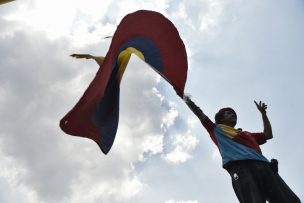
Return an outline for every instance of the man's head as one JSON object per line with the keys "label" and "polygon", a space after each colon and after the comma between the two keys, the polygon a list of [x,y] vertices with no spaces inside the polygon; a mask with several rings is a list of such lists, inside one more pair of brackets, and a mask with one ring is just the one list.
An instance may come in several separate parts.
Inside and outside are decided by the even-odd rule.
{"label": "man's head", "polygon": [[235,111],[231,108],[229,107],[225,107],[227,108],[223,108],[218,111],[215,116],[215,120],[216,124],[224,124],[233,127],[236,125],[237,121],[237,115]]}

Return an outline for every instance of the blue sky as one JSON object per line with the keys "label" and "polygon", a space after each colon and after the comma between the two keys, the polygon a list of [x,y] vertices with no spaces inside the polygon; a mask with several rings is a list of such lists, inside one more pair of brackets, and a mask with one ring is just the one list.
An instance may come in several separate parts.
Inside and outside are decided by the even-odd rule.
{"label": "blue sky", "polygon": [[269,0],[265,1],[231,0],[180,0],[152,1],[126,0],[122,1],[74,0],[24,0],[0,5],[0,123],[0,202],[13,203],[93,203],[97,202],[124,203],[205,203],[216,202],[237,203],[227,172],[221,168],[221,159],[216,147],[205,130],[172,88],[145,64],[135,57],[130,60],[121,85],[120,122],[116,140],[109,154],[105,156],[94,142],[87,139],[65,135],[59,128],[59,121],[75,104],[94,77],[98,67],[93,61],[72,59],[69,55],[73,53],[106,54],[110,43],[105,37],[113,34],[120,21],[126,14],[141,9],[158,11],[171,20],[178,29],[187,49],[189,66],[187,83],[185,90],[211,119],[220,107],[232,106],[238,113],[238,127],[254,132],[263,130],[262,119],[254,104],[254,100],[262,100],[268,104],[268,115],[273,127],[274,138],[261,147],[266,158],[278,158],[280,165],[280,174],[300,198],[304,199],[302,171],[304,161],[303,137],[303,88],[304,46],[303,35],[304,3],[300,0]]}

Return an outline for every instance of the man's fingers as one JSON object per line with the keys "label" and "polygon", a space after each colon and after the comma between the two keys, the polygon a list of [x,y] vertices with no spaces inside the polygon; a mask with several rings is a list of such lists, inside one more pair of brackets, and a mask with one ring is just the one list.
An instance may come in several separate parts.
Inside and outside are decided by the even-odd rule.
{"label": "man's fingers", "polygon": [[263,102],[262,101],[256,102],[254,99],[254,102],[256,105],[259,111],[263,112],[262,113],[266,111],[267,107],[267,105]]}
{"label": "man's fingers", "polygon": [[261,100],[258,104],[255,100],[254,102],[256,105],[259,110],[261,107]]}

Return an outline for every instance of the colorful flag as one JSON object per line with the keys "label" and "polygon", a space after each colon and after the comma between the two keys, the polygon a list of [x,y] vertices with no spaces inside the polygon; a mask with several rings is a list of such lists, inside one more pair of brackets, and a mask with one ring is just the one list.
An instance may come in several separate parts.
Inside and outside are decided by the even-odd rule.
{"label": "colorful flag", "polygon": [[75,136],[79,136],[89,138],[95,141],[100,147],[103,153],[107,154],[111,148],[115,138],[117,130],[119,118],[119,94],[120,82],[131,55],[134,54],[143,60],[172,85],[179,95],[183,95],[187,74],[187,56],[184,44],[180,37],[178,32],[174,25],[166,18],[162,14],[152,11],[142,10],[129,14],[123,18],[114,35],[108,52],[103,63],[100,67],[95,77],[76,105],[60,122],[61,129],[68,134]]}

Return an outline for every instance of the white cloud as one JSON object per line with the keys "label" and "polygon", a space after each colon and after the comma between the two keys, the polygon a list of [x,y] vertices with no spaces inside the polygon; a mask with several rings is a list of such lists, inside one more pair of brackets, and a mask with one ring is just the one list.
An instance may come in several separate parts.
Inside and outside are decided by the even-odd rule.
{"label": "white cloud", "polygon": [[[154,86],[152,90],[155,95],[159,98],[161,102],[163,102],[165,98],[164,95],[160,94],[159,90],[155,87]],[[160,77],[158,77],[159,79],[157,79],[158,84],[160,80],[160,78]]]}
{"label": "white cloud", "polygon": [[198,201],[196,200],[176,200],[178,201],[174,200],[169,200],[164,203],[198,203]]}
{"label": "white cloud", "polygon": [[223,11],[223,4],[221,0],[208,0],[208,8],[207,12],[202,15],[201,20],[200,30],[204,32],[209,32],[213,30],[211,29],[219,24],[219,22],[218,22]]}
{"label": "white cloud", "polygon": [[[130,144],[126,145],[115,143],[121,151],[112,150],[112,154],[108,155],[112,160],[103,156],[97,145],[93,142],[83,138],[78,138],[65,135],[59,130],[58,122],[63,115],[77,100],[94,74],[89,69],[95,68],[95,73],[98,66],[80,68],[81,62],[75,62],[67,55],[62,52],[60,43],[64,43],[68,47],[68,43],[61,41],[57,41],[50,43],[41,35],[35,35],[36,46],[31,46],[31,39],[28,34],[20,33],[6,38],[1,51],[6,55],[10,56],[1,61],[1,72],[1,90],[4,94],[0,95],[2,124],[1,133],[1,154],[12,156],[13,162],[8,166],[3,159],[1,161],[5,166],[1,172],[2,179],[17,193],[22,196],[27,194],[25,202],[83,202],[84,198],[89,202],[93,202],[98,199],[110,202],[118,202],[129,199],[140,192],[144,186],[134,172],[131,163],[139,160],[141,154],[146,150],[156,153],[161,149],[161,139],[156,134],[156,138],[152,137],[154,132],[147,121],[138,133],[143,135],[137,139],[135,131],[130,131]],[[13,49],[6,45],[12,44],[15,40],[19,40],[19,46]],[[21,66],[17,63],[9,63],[13,55],[20,60]],[[145,86],[138,83],[149,81],[144,78],[135,82],[135,86]],[[138,116],[147,115],[151,108],[141,112]],[[86,191],[86,196],[80,197],[80,191]],[[152,95],[152,88],[155,80],[152,79],[150,90]],[[156,126],[160,131],[161,118]],[[142,121],[138,119],[132,124],[136,125]],[[153,101],[159,107],[158,98]],[[123,133],[117,135],[124,140]],[[139,148],[133,148],[133,144],[137,144]],[[49,55],[42,50],[48,49]],[[45,59],[53,59],[46,63]],[[143,93],[148,89],[142,88]],[[151,134],[145,138],[144,134]],[[75,68],[71,69],[72,62]],[[23,55],[26,48],[26,56]]]}
{"label": "white cloud", "polygon": [[176,108],[175,109],[175,104],[171,102],[170,104],[169,102],[169,109],[167,113],[163,116],[162,121],[162,125],[161,127],[165,129],[165,130],[174,124],[176,117],[177,119],[178,113],[178,112]]}
{"label": "white cloud", "polygon": [[172,136],[172,144],[174,147],[174,149],[170,152],[164,155],[165,160],[175,163],[183,163],[187,161],[192,157],[190,154],[191,151],[194,150],[199,141],[198,140],[195,136],[191,135],[191,132],[189,131],[184,135],[180,135]]}
{"label": "white cloud", "polygon": [[[110,2],[104,2],[100,5],[100,1],[92,0],[85,2],[77,0],[75,1],[61,1],[57,0],[53,1],[32,1],[31,5],[29,6],[25,4],[18,4],[16,1],[16,10],[10,14],[4,17],[11,21],[17,21],[23,24],[24,28],[32,30],[36,32],[40,32],[43,31],[50,39],[58,38],[63,36],[67,37],[71,35],[82,34],[80,29],[85,29],[86,32],[92,24],[99,25],[98,20],[103,17],[106,12]],[[82,38],[82,40],[94,42],[91,38],[95,39],[93,35],[88,35],[91,33],[86,33],[88,38]],[[77,40],[77,38],[80,40],[79,36],[75,36]]]}
{"label": "white cloud", "polygon": [[73,189],[73,193],[72,198],[68,201],[73,203],[90,202],[97,202],[101,200],[107,202],[121,202],[126,201],[136,195],[142,190],[144,186],[141,182],[136,176],[127,178],[128,179],[119,179],[111,181],[101,181],[98,183],[93,185],[89,184],[92,182],[91,178],[86,175],[88,177],[81,177],[80,182],[76,182],[72,185]]}
{"label": "white cloud", "polygon": [[149,151],[153,154],[161,153],[163,150],[163,135],[143,135],[147,137],[146,138],[142,144],[145,150],[143,151]]}
{"label": "white cloud", "polygon": [[174,163],[183,163],[190,159],[191,157],[188,153],[184,151],[182,147],[178,146],[176,146],[174,150],[171,152],[165,155],[164,158],[168,161]]}
{"label": "white cloud", "polygon": [[221,162],[222,158],[221,159],[221,155],[218,149],[217,148],[213,151],[212,156],[213,159],[218,161]]}
{"label": "white cloud", "polygon": [[[22,182],[20,179],[25,176],[28,172],[26,168],[22,167],[22,165],[18,164],[13,158],[8,156],[0,151],[1,160],[0,165],[1,170],[0,171],[0,189],[2,184],[5,184],[5,193],[1,194],[0,198],[1,202],[18,202],[23,203],[23,202],[27,203],[28,202],[36,203],[40,202],[38,200],[37,193]],[[2,148],[1,144],[0,147]],[[0,190],[3,191],[4,193],[4,190]]]}

